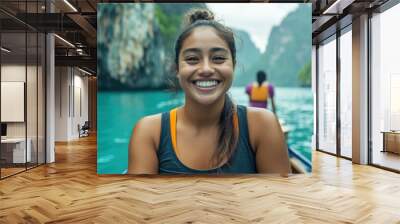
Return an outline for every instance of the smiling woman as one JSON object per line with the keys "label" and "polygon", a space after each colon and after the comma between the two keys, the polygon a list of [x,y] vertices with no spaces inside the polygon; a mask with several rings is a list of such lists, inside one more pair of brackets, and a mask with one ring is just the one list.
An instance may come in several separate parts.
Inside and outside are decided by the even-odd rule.
{"label": "smiling woman", "polygon": [[175,47],[175,61],[177,77],[185,95],[185,102],[183,106],[161,114],[143,117],[136,125],[132,134],[129,146],[129,157],[128,174],[156,174],[160,173],[179,174],[226,173],[277,173],[286,174],[290,172],[290,168],[287,148],[280,125],[273,114],[264,109],[249,108],[234,104],[227,93],[232,84],[233,77],[236,61],[236,52],[234,36],[230,29],[215,21],[212,12],[203,9],[193,11],[187,14],[187,25],[177,39]]}

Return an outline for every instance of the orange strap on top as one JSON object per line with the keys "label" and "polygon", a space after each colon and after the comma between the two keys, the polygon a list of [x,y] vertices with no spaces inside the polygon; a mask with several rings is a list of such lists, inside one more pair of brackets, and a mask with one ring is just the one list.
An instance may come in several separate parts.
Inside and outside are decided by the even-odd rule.
{"label": "orange strap on top", "polygon": [[237,134],[236,132],[237,136],[239,136],[239,132],[238,117],[237,112],[236,110],[233,116],[233,124],[234,130],[236,130]]}
{"label": "orange strap on top", "polygon": [[178,154],[176,139],[176,132],[177,114],[177,108],[170,110],[170,127],[171,137],[173,148],[176,154],[177,156]]}
{"label": "orange strap on top", "polygon": [[[177,137],[176,133],[177,133],[176,127],[177,121],[177,108],[175,108],[170,111],[170,127],[171,139],[173,147],[173,151],[174,150],[176,155],[180,155],[178,154],[177,141]],[[233,126],[234,128],[237,132],[237,136],[239,136],[239,127],[237,111],[235,111],[233,118]]]}

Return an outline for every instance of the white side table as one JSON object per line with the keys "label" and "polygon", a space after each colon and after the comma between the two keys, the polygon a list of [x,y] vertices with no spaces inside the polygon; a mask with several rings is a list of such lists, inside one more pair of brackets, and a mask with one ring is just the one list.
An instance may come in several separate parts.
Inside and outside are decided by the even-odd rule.
{"label": "white side table", "polygon": [[[32,142],[30,138],[27,138],[27,146],[25,151],[25,138],[7,138],[1,140],[1,144],[4,144],[13,145],[13,163],[20,163],[31,162],[31,148]],[[27,158],[27,161],[24,160]]]}

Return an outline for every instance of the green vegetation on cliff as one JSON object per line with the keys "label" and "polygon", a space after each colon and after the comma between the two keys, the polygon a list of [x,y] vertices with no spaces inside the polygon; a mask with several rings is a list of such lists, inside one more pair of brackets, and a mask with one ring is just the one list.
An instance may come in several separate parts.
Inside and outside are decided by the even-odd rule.
{"label": "green vegetation on cliff", "polygon": [[300,71],[298,75],[298,79],[299,79],[301,87],[302,86],[307,87],[311,86],[311,60],[309,63],[305,64],[301,70]]}
{"label": "green vegetation on cliff", "polygon": [[160,5],[156,5],[155,10],[155,16],[156,20],[158,23],[161,34],[164,38],[164,41],[167,46],[170,46],[174,41],[176,37],[176,35],[180,28],[181,23],[182,15],[178,14],[174,14],[170,15],[166,14]]}
{"label": "green vegetation on cliff", "polygon": [[167,47],[167,49],[173,49],[175,41],[182,27],[182,22],[184,18],[185,13],[194,8],[206,8],[206,4],[202,3],[178,4],[176,3],[163,4],[160,3],[155,5],[155,17],[162,36]]}

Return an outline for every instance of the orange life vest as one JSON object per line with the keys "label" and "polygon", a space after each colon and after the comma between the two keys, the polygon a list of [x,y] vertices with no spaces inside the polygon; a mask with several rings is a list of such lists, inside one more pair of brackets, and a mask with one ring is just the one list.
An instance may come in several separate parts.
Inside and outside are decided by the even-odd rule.
{"label": "orange life vest", "polygon": [[269,97],[269,89],[268,82],[263,82],[261,86],[256,82],[254,82],[252,87],[250,95],[250,100],[253,101],[267,101]]}

